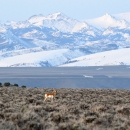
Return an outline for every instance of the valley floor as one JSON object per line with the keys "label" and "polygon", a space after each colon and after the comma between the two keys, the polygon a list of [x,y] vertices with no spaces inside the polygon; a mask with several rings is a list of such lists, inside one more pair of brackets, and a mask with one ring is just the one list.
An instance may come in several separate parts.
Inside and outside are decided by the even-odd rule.
{"label": "valley floor", "polygon": [[15,84],[16,82],[20,86],[24,85],[30,88],[34,87],[43,88],[100,88],[119,89],[130,89],[129,85],[130,83],[130,66],[127,66],[123,65],[121,66],[100,66],[80,67],[0,67],[0,82],[4,84],[4,82],[10,82],[11,84]]}
{"label": "valley floor", "polygon": [[1,87],[0,90],[0,129],[3,130],[125,130],[130,129],[130,90],[95,89],[82,89],[60,88],[56,88],[57,93],[55,97],[54,101],[50,101],[49,99],[44,102],[44,93],[50,93],[54,90],[50,88],[32,88],[8,87],[10,88],[5,87]]}

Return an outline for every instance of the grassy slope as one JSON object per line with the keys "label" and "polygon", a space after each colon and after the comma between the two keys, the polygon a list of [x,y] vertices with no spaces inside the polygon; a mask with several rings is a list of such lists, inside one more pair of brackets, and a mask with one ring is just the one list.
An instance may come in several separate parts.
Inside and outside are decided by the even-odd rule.
{"label": "grassy slope", "polygon": [[130,129],[130,90],[116,90],[106,89],[108,90],[102,89],[65,89],[61,88],[57,89],[57,94],[53,103],[49,100],[43,102],[45,93],[54,91],[52,89],[44,88],[43,89],[37,88],[8,88],[4,87],[0,89],[0,129],[12,130],[85,130],[89,129],[94,130],[105,130],[103,129],[112,130],[118,130],[122,129],[123,130]]}

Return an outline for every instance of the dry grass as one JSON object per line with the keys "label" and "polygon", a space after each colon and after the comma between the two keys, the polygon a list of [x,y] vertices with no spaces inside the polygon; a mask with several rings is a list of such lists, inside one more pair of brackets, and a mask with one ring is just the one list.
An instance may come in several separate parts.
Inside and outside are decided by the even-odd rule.
{"label": "dry grass", "polygon": [[65,88],[56,89],[57,93],[53,102],[50,100],[43,102],[45,93],[51,92],[54,90],[47,88],[30,88],[8,87],[10,88],[5,87],[1,87],[0,90],[0,130],[130,130],[130,90],[122,90],[100,89],[63,89]]}

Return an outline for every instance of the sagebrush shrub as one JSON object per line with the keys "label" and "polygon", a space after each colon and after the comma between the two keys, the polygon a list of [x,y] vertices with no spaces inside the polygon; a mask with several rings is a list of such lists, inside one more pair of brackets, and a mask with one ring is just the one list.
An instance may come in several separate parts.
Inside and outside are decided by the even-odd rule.
{"label": "sagebrush shrub", "polygon": [[0,86],[1,88],[2,84],[0,81]]}
{"label": "sagebrush shrub", "polygon": [[24,85],[20,86],[23,88],[26,88],[26,86]]}
{"label": "sagebrush shrub", "polygon": [[0,130],[45,130],[90,130],[102,130],[106,129],[110,130],[121,129],[129,130],[130,128],[130,90],[120,90],[90,89],[75,89],[57,88],[56,90],[58,92],[54,101],[52,102],[49,100],[44,103],[44,94],[53,90],[50,88],[31,88],[23,89],[20,87],[1,87],[0,90]]}
{"label": "sagebrush shrub", "polygon": [[19,85],[15,83],[14,86],[18,87]]}
{"label": "sagebrush shrub", "polygon": [[4,86],[10,86],[10,82],[6,82],[5,81]]}

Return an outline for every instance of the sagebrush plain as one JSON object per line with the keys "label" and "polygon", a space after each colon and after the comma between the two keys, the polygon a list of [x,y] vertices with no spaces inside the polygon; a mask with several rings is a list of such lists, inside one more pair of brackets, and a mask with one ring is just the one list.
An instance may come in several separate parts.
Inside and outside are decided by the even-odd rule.
{"label": "sagebrush plain", "polygon": [[54,89],[58,92],[55,96],[54,101],[47,99],[44,103],[44,94],[53,92],[53,89],[49,88],[31,88],[9,87],[1,87],[0,90],[0,130],[125,130],[130,129],[130,90],[124,90],[114,89],[116,90],[108,89],[78,89],[64,88],[60,88]]}

